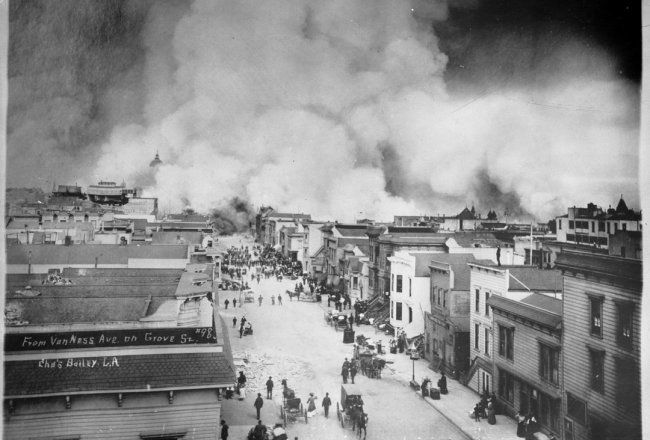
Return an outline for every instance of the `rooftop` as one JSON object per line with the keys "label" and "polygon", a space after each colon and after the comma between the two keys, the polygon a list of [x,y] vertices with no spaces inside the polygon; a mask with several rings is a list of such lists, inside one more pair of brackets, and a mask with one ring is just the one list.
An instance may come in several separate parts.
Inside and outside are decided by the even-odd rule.
{"label": "rooftop", "polygon": [[643,271],[641,260],[629,259],[618,257],[571,251],[565,250],[559,254],[556,263],[556,267],[562,270],[568,270],[570,276],[571,272],[588,273],[596,274],[627,283],[629,282],[641,284]]}
{"label": "rooftop", "polygon": [[525,290],[554,291],[561,292],[563,289],[563,283],[561,275],[557,270],[546,270],[535,267],[527,266],[529,267],[512,267],[508,268],[510,273],[509,290]]}
{"label": "rooftop", "polygon": [[524,318],[529,321],[537,323],[551,329],[559,329],[562,323],[562,301],[540,294],[533,293],[520,301],[513,300],[508,298],[496,295],[491,296],[488,300],[488,304],[495,309],[501,310]]}
{"label": "rooftop", "polygon": [[95,257],[100,264],[127,264],[129,259],[187,259],[187,245],[145,245],[141,246],[135,245],[112,245],[106,244],[100,245],[88,244],[70,246],[54,245],[18,245],[7,247],[7,264],[55,264],[90,264],[95,262]]}
{"label": "rooftop", "polygon": [[367,225],[363,224],[334,224],[334,228],[341,236],[346,237],[357,237],[365,239],[367,241],[368,239],[365,233],[367,229]]}
{"label": "rooftop", "polygon": [[[98,393],[125,390],[151,390],[184,387],[220,387],[232,385],[235,379],[234,367],[224,352],[188,352],[156,354],[154,353],[144,355],[120,355],[113,357],[94,356],[67,358],[26,360],[14,361],[5,359],[5,397],[23,397],[46,394],[72,394],[90,392]],[[43,368],[45,362],[56,365],[54,368]],[[57,361],[62,362],[61,367],[57,367]],[[82,360],[84,367],[80,367]]]}
{"label": "rooftop", "polygon": [[434,268],[447,270],[449,267],[454,273],[454,286],[453,290],[469,291],[470,287],[470,276],[471,272],[467,262],[482,263],[492,263],[488,260],[478,260],[471,254],[453,254],[439,253],[433,257],[431,262],[430,267]]}

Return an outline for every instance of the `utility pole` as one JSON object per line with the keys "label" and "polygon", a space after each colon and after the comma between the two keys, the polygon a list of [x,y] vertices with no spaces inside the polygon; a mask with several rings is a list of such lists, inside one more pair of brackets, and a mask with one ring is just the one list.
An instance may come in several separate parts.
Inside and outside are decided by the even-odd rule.
{"label": "utility pole", "polygon": [[533,253],[533,223],[531,219],[530,234],[530,254],[529,263],[532,267],[533,263],[533,257],[532,259]]}

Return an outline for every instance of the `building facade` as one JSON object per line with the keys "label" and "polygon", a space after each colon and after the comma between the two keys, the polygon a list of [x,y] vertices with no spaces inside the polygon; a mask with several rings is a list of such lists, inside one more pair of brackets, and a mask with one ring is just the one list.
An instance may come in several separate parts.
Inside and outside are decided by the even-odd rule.
{"label": "building facade", "polygon": [[572,355],[564,357],[564,390],[562,401],[564,413],[564,439],[586,440],[641,438],[640,372],[642,269],[642,260],[574,252],[562,252],[555,264],[562,272],[564,280],[564,332],[562,350]]}

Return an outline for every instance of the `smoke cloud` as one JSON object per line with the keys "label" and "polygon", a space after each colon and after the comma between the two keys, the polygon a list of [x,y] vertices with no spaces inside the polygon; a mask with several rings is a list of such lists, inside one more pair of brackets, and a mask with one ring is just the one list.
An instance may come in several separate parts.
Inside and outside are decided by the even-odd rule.
{"label": "smoke cloud", "polygon": [[[119,119],[101,145],[93,145],[88,138],[85,154],[97,162],[86,183],[102,176],[144,185],[146,195],[159,197],[164,208],[179,211],[187,206],[205,213],[218,207],[217,216],[227,219],[234,199],[256,206],[270,205],[280,210],[310,213],[314,218],[348,220],[357,218],[392,219],[393,214],[454,213],[473,202],[478,210],[510,211],[545,219],[562,213],[569,205],[591,202],[607,205],[622,191],[631,206],[637,205],[638,91],[635,85],[618,79],[606,52],[587,50],[581,42],[548,53],[545,78],[508,82],[482,79],[468,84],[448,78],[448,56],[442,52],[430,21],[448,19],[449,10],[447,2],[375,0],[200,1],[155,3],[147,8],[146,18],[129,32],[138,32],[144,57],[139,64],[141,103],[137,117]],[[157,150],[164,163],[153,171],[147,166]],[[132,70],[124,70],[110,85],[135,84],[120,79]],[[490,56],[477,60],[490,70]],[[103,96],[115,96],[108,85]],[[469,8],[476,2],[464,1],[459,4]],[[566,62],[570,68],[552,69]]]}

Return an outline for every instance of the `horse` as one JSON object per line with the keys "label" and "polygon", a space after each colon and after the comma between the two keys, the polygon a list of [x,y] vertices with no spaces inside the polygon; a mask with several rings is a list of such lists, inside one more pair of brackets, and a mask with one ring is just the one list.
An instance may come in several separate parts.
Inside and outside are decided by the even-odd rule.
{"label": "horse", "polygon": [[291,399],[295,398],[295,394],[294,390],[288,387],[286,379],[282,379],[281,383],[283,387],[283,397],[286,401],[286,399]]}
{"label": "horse", "polygon": [[364,435],[364,440],[366,439],[367,433],[367,429],[368,415],[359,407],[360,411],[356,414],[356,419],[353,423],[353,430],[355,425],[356,425],[358,437],[360,440],[361,436],[361,432],[363,429]]}

